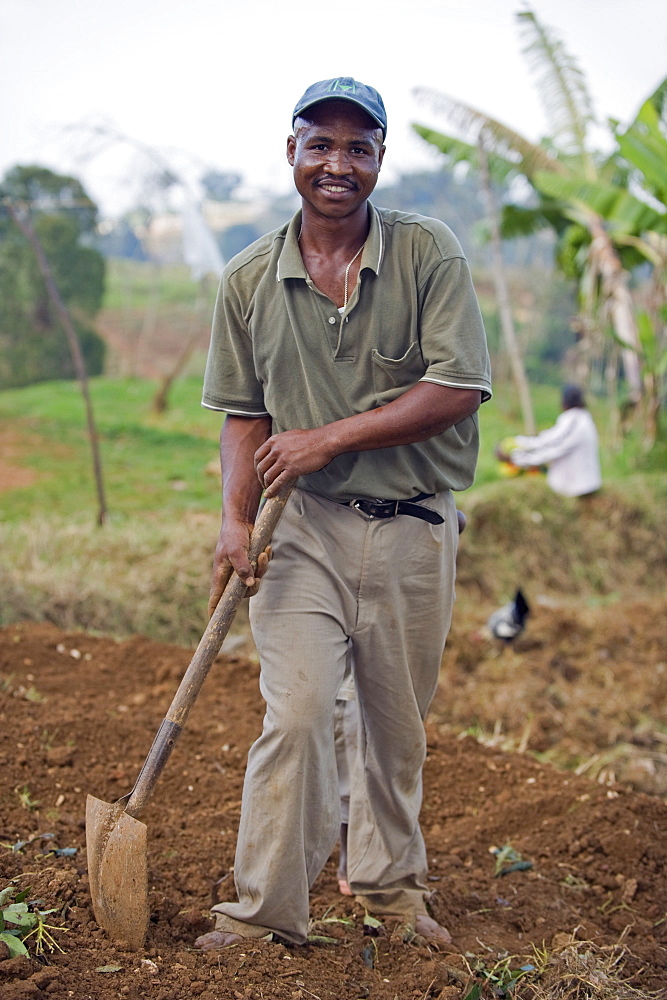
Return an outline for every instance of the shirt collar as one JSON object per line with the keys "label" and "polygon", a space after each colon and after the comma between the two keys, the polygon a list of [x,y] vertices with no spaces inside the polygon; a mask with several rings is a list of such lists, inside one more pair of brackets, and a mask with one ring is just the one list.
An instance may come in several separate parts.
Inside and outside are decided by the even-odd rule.
{"label": "shirt collar", "polygon": [[385,244],[384,231],[381,218],[378,211],[373,205],[369,203],[370,213],[370,228],[365,247],[362,256],[361,268],[368,268],[378,274],[382,263],[385,249]]}
{"label": "shirt collar", "polygon": [[282,249],[279,256],[277,265],[276,280],[280,281],[286,278],[298,278],[307,279],[308,277],[299,248],[298,239],[301,227],[301,210],[299,210],[289,223]]}
{"label": "shirt collar", "polygon": [[[304,265],[299,246],[298,239],[301,227],[301,211],[299,210],[289,223],[284,242],[277,264],[276,280],[280,281],[286,278],[301,278],[308,281],[308,275]],[[369,202],[370,222],[370,229],[363,252],[361,260],[360,270],[368,268],[379,274],[380,268],[384,254],[385,245],[382,221],[376,208]]]}

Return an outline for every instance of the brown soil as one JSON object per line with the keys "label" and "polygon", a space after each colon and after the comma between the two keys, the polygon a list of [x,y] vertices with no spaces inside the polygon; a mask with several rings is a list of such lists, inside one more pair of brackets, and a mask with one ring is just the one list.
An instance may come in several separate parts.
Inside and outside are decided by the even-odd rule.
{"label": "brown soil", "polygon": [[9,425],[0,426],[0,492],[28,487],[36,481],[38,473],[21,464],[21,460],[32,443],[28,435],[18,432]]}
{"label": "brown soil", "polygon": [[[192,949],[194,937],[212,926],[206,912],[213,899],[233,897],[232,865],[246,751],[260,729],[262,710],[251,643],[218,659],[144,817],[148,828],[151,922],[145,951],[135,955],[115,947],[95,924],[88,891],[84,837],[85,796],[89,792],[110,802],[129,791],[191,655],[187,650],[137,638],[122,643],[41,624],[16,624],[0,630],[0,889],[12,882],[57,911],[48,919],[67,930],[53,932],[64,950],[38,958],[0,960],[0,996],[5,1000],[27,997],[176,1000],[199,996],[205,1000],[332,1000],[491,997],[491,981],[470,971],[512,955],[512,967],[539,962],[533,945],[551,955],[539,988],[557,978],[557,959],[572,949],[601,957],[625,985],[609,992],[552,993],[548,996],[610,997],[667,995],[667,804],[658,796],[615,782],[608,766],[599,782],[499,748],[501,734],[543,752],[566,744],[566,752],[597,754],[619,739],[652,762],[658,792],[660,753],[646,746],[646,718],[659,718],[667,697],[659,606],[649,603],[585,612],[541,607],[515,647],[502,651],[462,621],[456,627],[444,665],[443,685],[429,722],[423,822],[431,866],[433,914],[450,928],[455,942],[446,953],[398,940],[391,928],[364,928],[363,910],[337,893],[333,856],[312,891],[313,933],[336,941],[289,948],[262,940],[203,957]],[[470,737],[458,738],[473,682],[488,696],[487,718],[467,719],[496,736],[497,746],[484,746]],[[532,866],[496,876],[492,847],[510,846]],[[516,998],[537,996],[524,982],[511,995]],[[77,848],[74,856],[55,855],[55,849]]]}

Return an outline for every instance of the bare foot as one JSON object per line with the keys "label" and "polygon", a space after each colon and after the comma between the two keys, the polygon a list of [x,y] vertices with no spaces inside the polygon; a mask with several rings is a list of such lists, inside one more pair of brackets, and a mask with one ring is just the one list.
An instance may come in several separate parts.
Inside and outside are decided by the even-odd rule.
{"label": "bare foot", "polygon": [[345,877],[341,877],[339,873],[337,880],[339,891],[342,895],[347,896],[353,896],[353,893],[347,880]]}
{"label": "bare foot", "polygon": [[429,943],[437,945],[443,945],[452,943],[452,937],[446,928],[438,923],[432,918],[426,914],[417,914],[414,926],[415,933],[421,936]]}
{"label": "bare foot", "polygon": [[342,823],[340,827],[339,838],[339,859],[337,875],[337,879],[339,891],[342,895],[349,896],[353,895],[347,879],[347,849],[348,827],[348,823]]}
{"label": "bare foot", "polygon": [[195,940],[194,945],[198,950],[205,951],[217,950],[228,947],[243,940],[241,935],[234,933],[214,930],[200,936]]}

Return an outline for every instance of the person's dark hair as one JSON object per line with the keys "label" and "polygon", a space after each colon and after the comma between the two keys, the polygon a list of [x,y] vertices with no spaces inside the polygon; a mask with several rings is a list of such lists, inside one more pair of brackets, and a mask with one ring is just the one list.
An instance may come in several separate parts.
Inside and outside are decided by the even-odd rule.
{"label": "person's dark hair", "polygon": [[564,386],[562,393],[562,405],[563,409],[578,408],[585,408],[585,402],[582,390],[579,387],[569,384]]}

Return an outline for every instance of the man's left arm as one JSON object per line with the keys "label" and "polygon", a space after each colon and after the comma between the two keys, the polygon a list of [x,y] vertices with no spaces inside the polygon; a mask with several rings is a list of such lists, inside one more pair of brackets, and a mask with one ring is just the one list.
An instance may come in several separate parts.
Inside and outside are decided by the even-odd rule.
{"label": "man's left arm", "polygon": [[455,241],[449,248],[460,251],[453,256],[431,261],[420,290],[420,348],[425,365],[424,377],[390,403],[311,430],[292,430],[270,437],[255,454],[255,467],[269,497],[275,495],[285,481],[318,471],[340,454],[412,444],[437,436],[476,412],[483,400],[490,397],[490,375],[484,329],[468,266]]}
{"label": "man's left arm", "polygon": [[318,471],[340,454],[406,445],[426,440],[441,433],[476,412],[481,403],[482,391],[477,389],[454,388],[431,382],[422,381],[413,386],[395,400],[381,407],[345,418],[315,429],[286,431],[272,436],[255,452],[255,467],[260,480],[266,487],[265,496],[274,496],[285,482]]}

